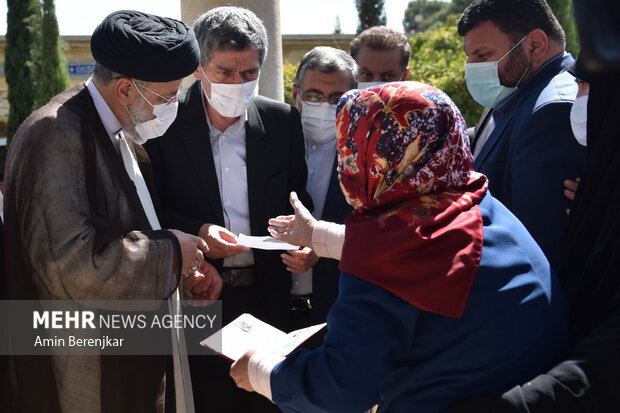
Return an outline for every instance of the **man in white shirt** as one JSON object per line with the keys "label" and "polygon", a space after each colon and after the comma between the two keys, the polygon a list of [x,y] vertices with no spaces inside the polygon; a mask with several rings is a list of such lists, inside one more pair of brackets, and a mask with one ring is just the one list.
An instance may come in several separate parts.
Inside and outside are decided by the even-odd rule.
{"label": "man in white shirt", "polygon": [[[282,263],[279,251],[250,250],[237,244],[238,234],[267,235],[267,222],[270,217],[292,212],[287,195],[294,189],[308,206],[313,204],[306,192],[307,169],[304,160],[303,135],[298,111],[290,106],[257,95],[260,70],[267,51],[267,35],[262,22],[249,10],[236,7],[219,7],[211,10],[198,18],[194,25],[201,53],[200,63],[194,74],[197,81],[179,95],[179,115],[165,135],[145,145],[154,166],[155,176],[164,209],[164,222],[205,239],[209,246],[208,259],[220,270],[224,283],[221,297],[223,308],[223,323],[228,323],[242,313],[249,313],[281,329],[288,329],[291,280],[290,274]],[[219,357],[198,356],[189,357],[197,411],[232,412],[270,412],[276,409],[270,402],[237,389],[228,375],[229,362]]]}

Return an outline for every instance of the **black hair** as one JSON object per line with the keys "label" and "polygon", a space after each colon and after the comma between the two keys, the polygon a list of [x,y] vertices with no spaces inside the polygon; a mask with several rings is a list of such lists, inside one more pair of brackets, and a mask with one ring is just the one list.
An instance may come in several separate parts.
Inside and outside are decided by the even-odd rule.
{"label": "black hair", "polygon": [[458,34],[463,36],[483,22],[489,21],[496,25],[501,32],[509,36],[515,43],[533,30],[538,29],[544,31],[548,38],[560,44],[565,48],[565,33],[548,4],[546,0],[474,0],[464,11],[458,23]]}

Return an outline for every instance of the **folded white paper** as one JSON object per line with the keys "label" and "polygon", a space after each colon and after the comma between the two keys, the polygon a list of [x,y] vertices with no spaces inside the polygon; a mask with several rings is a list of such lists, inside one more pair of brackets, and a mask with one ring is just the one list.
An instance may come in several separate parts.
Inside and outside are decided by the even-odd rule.
{"label": "folded white paper", "polygon": [[253,248],[265,250],[298,250],[300,247],[293,245],[281,240],[278,240],[270,236],[250,236],[240,233],[237,240],[237,244],[248,247]]}
{"label": "folded white paper", "polygon": [[325,323],[315,325],[288,333],[288,334],[256,318],[250,314],[244,313],[220,330],[204,340],[199,344],[212,349],[233,361],[237,360],[248,351],[254,349],[283,356],[287,355],[306,340],[324,327]]}

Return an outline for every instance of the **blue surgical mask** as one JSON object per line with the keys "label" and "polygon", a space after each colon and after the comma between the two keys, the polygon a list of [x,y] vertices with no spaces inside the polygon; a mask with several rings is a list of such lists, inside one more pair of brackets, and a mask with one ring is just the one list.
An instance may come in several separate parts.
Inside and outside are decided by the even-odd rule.
{"label": "blue surgical mask", "polygon": [[492,62],[470,63],[466,63],[465,72],[466,83],[469,91],[474,100],[484,107],[492,107],[503,99],[507,97],[514,92],[523,77],[529,68],[524,72],[515,87],[508,87],[501,85],[499,75],[499,63],[518,46],[520,45],[527,36],[525,36],[512,48],[497,61]]}

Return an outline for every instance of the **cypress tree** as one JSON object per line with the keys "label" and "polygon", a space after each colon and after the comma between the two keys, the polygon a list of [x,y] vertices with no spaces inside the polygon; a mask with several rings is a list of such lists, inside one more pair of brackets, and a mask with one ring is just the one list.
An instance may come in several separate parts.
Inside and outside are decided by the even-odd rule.
{"label": "cypress tree", "polygon": [[384,8],[384,0],[356,0],[356,7],[358,11],[359,23],[357,31],[359,33],[370,27],[386,24],[386,18]]}
{"label": "cypress tree", "polygon": [[579,44],[572,2],[571,0],[547,0],[548,3],[565,32],[566,38],[566,49],[573,54],[574,58],[579,52]]}
{"label": "cypress tree", "polygon": [[39,47],[36,56],[37,65],[35,69],[36,77],[36,91],[34,108],[38,108],[48,102],[53,96],[66,89],[70,86],[67,66],[62,52],[57,21],[55,11],[54,0],[43,0]]}
{"label": "cypress tree", "polygon": [[34,86],[35,80],[33,71],[34,63],[35,46],[38,36],[37,30],[38,26],[39,0],[7,0],[8,11],[7,16],[7,25],[5,59],[5,76],[8,87],[9,117],[7,128],[7,138],[10,140],[22,122],[32,111],[35,99],[35,90]]}

